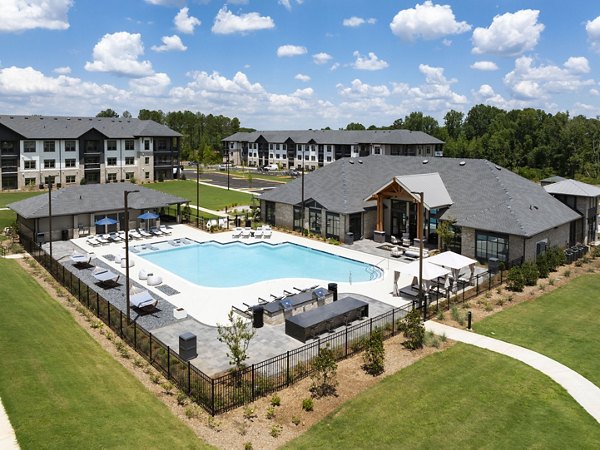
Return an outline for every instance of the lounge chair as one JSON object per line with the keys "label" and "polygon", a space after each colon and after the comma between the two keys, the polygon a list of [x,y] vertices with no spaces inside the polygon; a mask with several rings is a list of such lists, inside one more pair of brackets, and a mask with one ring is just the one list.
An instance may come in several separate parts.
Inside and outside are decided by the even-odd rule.
{"label": "lounge chair", "polygon": [[251,228],[249,227],[244,227],[243,231],[242,229],[241,237],[244,238],[248,238],[251,236],[252,232]]}
{"label": "lounge chair", "polygon": [[158,299],[153,298],[149,291],[133,286],[130,291],[130,302],[132,306],[140,310],[151,310],[155,309],[158,303]]}
{"label": "lounge chair", "polygon": [[152,234],[140,228],[138,228],[137,231],[142,237],[151,237],[152,235]]}
{"label": "lounge chair", "polygon": [[160,225],[159,228],[162,233],[166,235],[171,235],[172,233],[170,229],[165,225]]}
{"label": "lounge chair", "polygon": [[108,287],[112,284],[117,284],[120,275],[113,272],[104,268],[96,267],[92,273],[94,277],[97,281],[100,286],[104,287]]}
{"label": "lounge chair", "polygon": [[115,232],[111,232],[110,234],[109,232],[108,238],[114,242],[119,242],[123,240],[123,239],[119,234]]}
{"label": "lounge chair", "polygon": [[404,252],[400,247],[396,246],[393,246],[391,250],[391,256],[395,258],[398,258],[404,254]]}
{"label": "lounge chair", "polygon": [[228,219],[226,218],[221,218],[219,219],[218,220],[218,226],[223,229],[228,227]]}
{"label": "lounge chair", "polygon": [[401,240],[399,240],[396,236],[392,235],[391,234],[390,240],[393,245],[401,245]]}
{"label": "lounge chair", "polygon": [[94,248],[102,244],[94,237],[89,237],[86,239],[86,243]]}
{"label": "lounge chair", "polygon": [[162,236],[164,234],[160,229],[156,227],[152,227],[151,229],[150,227],[150,232],[154,235],[158,236]]}
{"label": "lounge chair", "polygon": [[244,230],[240,227],[236,227],[233,231],[232,236],[234,238],[240,238],[243,231]]}
{"label": "lounge chair", "polygon": [[111,241],[104,236],[102,235],[98,235],[97,234],[96,239],[101,245],[109,244]]}
{"label": "lounge chair", "polygon": [[254,233],[254,237],[257,238],[262,238],[263,236],[263,229],[262,227],[258,227],[255,231]]}
{"label": "lounge chair", "polygon": [[263,225],[262,230],[263,228],[263,237],[266,238],[270,238],[272,235],[272,230],[270,226],[268,225]]}
{"label": "lounge chair", "polygon": [[82,254],[76,251],[74,251],[70,258],[74,263],[74,266],[80,269],[92,267],[91,262],[93,255],[89,253],[86,254]]}

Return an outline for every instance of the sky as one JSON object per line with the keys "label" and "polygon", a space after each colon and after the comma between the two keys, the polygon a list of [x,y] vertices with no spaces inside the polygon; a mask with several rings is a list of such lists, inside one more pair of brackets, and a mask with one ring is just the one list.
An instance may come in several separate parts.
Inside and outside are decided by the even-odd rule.
{"label": "sky", "polygon": [[57,0],[0,0],[0,114],[93,115],[107,108],[136,115],[140,109],[182,110],[238,117],[245,128],[276,129],[341,128],[352,122],[382,127],[417,110],[443,121],[444,114],[452,109],[466,113],[476,104],[487,104],[507,110],[534,107],[553,113],[561,111],[593,117],[600,115],[600,2],[591,0],[448,0],[444,1],[338,0]]}

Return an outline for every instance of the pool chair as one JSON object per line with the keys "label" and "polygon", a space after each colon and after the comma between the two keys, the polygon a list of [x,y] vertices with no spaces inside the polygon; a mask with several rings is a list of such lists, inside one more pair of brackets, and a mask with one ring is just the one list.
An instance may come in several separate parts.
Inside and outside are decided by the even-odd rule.
{"label": "pool chair", "polygon": [[110,243],[111,241],[108,239],[103,235],[98,235],[97,234],[96,239],[101,245],[105,245]]}
{"label": "pool chair", "polygon": [[83,269],[93,267],[91,262],[93,255],[89,253],[85,254],[82,254],[76,251],[74,251],[70,258],[73,262],[75,267],[79,269]]}
{"label": "pool chair", "polygon": [[263,228],[258,226],[254,233],[254,237],[257,238],[262,238],[263,236]]}
{"label": "pool chair", "polygon": [[248,238],[251,236],[252,232],[251,227],[244,227],[243,231],[242,229],[241,237],[244,238]]}
{"label": "pool chair", "polygon": [[91,246],[94,247],[101,245],[99,241],[94,237],[89,237],[86,239],[86,243]]}
{"label": "pool chair", "polygon": [[140,228],[138,228],[137,231],[142,237],[151,237],[152,235],[152,234]]}
{"label": "pool chair", "polygon": [[111,232],[108,236],[110,240],[111,240],[114,242],[119,242],[123,240],[123,239],[119,234],[115,232]]}
{"label": "pool chair", "polygon": [[403,251],[400,247],[396,246],[393,246],[391,250],[391,256],[395,258],[398,258],[403,255],[404,252]]}
{"label": "pool chair", "polygon": [[272,230],[270,226],[268,225],[264,225],[263,228],[263,237],[266,238],[270,238],[272,235]]}
{"label": "pool chair", "polygon": [[118,284],[117,283],[120,275],[113,272],[104,268],[96,267],[92,273],[97,282],[99,286],[106,288],[113,286]]}
{"label": "pool chair", "polygon": [[165,225],[160,225],[159,228],[162,233],[166,235],[171,235],[172,233],[170,229]]}
{"label": "pool chair", "polygon": [[148,274],[147,280],[146,280],[149,286],[157,286],[161,284],[163,280],[162,279],[160,276],[153,274]]}
{"label": "pool chair", "polygon": [[129,232],[129,238],[131,239],[138,240],[142,239],[142,235],[137,232],[137,230],[132,230],[130,231]]}
{"label": "pool chair", "polygon": [[151,229],[150,227],[150,231],[153,235],[158,236],[162,236],[164,233],[157,227],[152,227]]}
{"label": "pool chair", "polygon": [[130,291],[130,301],[131,305],[137,309],[144,311],[153,310],[155,309],[158,303],[158,299],[153,298],[151,294],[145,289],[140,288],[133,286]]}
{"label": "pool chair", "polygon": [[226,218],[219,218],[218,220],[218,224],[219,228],[220,228],[224,229],[228,227],[228,219]]}
{"label": "pool chair", "polygon": [[235,238],[240,238],[243,230],[241,227],[237,227],[233,230],[232,237]]}

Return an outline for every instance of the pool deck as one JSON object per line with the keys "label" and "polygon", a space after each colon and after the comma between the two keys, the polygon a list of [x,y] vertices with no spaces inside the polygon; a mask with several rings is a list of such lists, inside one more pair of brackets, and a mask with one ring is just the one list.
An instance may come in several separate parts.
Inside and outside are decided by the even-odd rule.
{"label": "pool deck", "polygon": [[[325,286],[332,280],[309,278],[287,278],[264,281],[240,287],[224,288],[211,288],[197,285],[146,260],[130,251],[130,259],[135,264],[130,269],[130,276],[132,281],[143,284],[147,289],[159,297],[164,298],[177,308],[182,308],[201,323],[214,326],[218,323],[226,323],[227,315],[233,306],[243,310],[247,309],[246,304],[252,305],[258,303],[258,297],[270,301],[272,295],[279,296],[283,294],[284,290],[291,291],[296,287],[301,289],[316,285]],[[198,242],[213,241],[225,243],[237,240],[249,244],[263,241],[273,243],[290,242],[379,266],[383,271],[383,276],[378,279],[367,282],[338,282],[338,292],[354,293],[370,297],[394,307],[404,306],[409,300],[392,296],[394,270],[401,270],[405,263],[394,259],[368,254],[348,248],[285,233],[274,231],[271,238],[232,238],[232,231],[208,233],[186,225],[172,225],[170,236],[156,236],[138,241],[130,240],[130,247],[142,243],[153,243],[180,238],[188,238]],[[85,251],[94,253],[101,262],[124,275],[125,269],[111,261],[111,256],[124,253],[124,243],[122,242],[93,247],[86,243],[86,238],[79,238],[71,241]],[[177,290],[178,294],[167,296],[156,287],[149,286],[137,279],[140,269],[160,276],[165,284]],[[413,279],[403,274],[398,286],[409,285]]]}

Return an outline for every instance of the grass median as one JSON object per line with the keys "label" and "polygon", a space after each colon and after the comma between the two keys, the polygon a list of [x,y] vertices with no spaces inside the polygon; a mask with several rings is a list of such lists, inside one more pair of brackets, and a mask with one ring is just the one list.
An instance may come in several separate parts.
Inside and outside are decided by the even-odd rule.
{"label": "grass median", "polygon": [[2,321],[0,328],[0,395],[22,448],[208,448],[186,425],[181,422],[133,376],[107,353],[78,325],[64,308],[56,302],[14,261],[0,259],[0,279],[2,287],[0,306]]}

